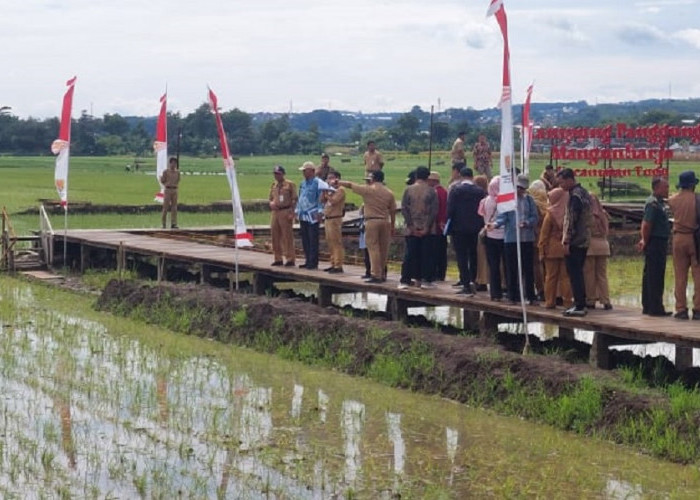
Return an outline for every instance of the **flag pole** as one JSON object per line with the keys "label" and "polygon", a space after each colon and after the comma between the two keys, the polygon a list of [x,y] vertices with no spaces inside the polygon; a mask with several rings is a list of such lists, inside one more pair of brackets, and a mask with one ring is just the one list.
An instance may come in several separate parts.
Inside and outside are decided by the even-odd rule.
{"label": "flag pole", "polygon": [[63,263],[64,271],[67,267],[67,234],[68,220],[67,215],[68,209],[67,204],[64,209],[64,231],[63,254]]}
{"label": "flag pole", "polygon": [[428,168],[431,172],[432,148],[433,150],[433,121],[434,107],[435,106],[431,105],[430,118],[429,144]]}

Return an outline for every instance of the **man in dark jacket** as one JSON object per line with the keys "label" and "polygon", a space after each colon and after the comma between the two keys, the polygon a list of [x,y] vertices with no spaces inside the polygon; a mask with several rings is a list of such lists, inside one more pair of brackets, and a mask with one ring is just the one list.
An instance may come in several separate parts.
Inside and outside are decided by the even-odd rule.
{"label": "man in dark jacket", "polygon": [[569,201],[565,213],[562,244],[565,252],[565,262],[574,298],[574,306],[564,311],[564,316],[583,316],[587,315],[585,285],[583,269],[591,236],[591,227],[592,219],[590,194],[576,181],[574,171],[570,168],[564,168],[557,173],[559,187],[569,192]]}
{"label": "man in dark jacket", "polygon": [[451,236],[457,260],[462,288],[458,293],[473,296],[476,291],[474,281],[477,269],[477,245],[479,232],[484,225],[483,217],[477,214],[480,201],[487,195],[484,190],[473,183],[473,172],[471,168],[465,167],[460,170],[461,181],[452,188],[449,192],[447,204],[448,231]]}

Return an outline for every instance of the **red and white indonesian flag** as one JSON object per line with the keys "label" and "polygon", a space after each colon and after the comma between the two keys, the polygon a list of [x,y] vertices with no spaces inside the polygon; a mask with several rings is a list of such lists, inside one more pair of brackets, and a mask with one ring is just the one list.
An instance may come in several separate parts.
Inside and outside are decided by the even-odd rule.
{"label": "red and white indonesian flag", "polygon": [[160,98],[161,105],[157,123],[155,140],[153,146],[156,157],[156,179],[159,185],[160,189],[155,195],[154,202],[163,203],[165,186],[160,181],[162,174],[167,168],[168,160],[167,137],[167,93]]}
{"label": "red and white indonesian flag", "polygon": [[235,231],[236,247],[243,247],[252,246],[252,235],[248,233],[245,224],[235,170],[235,165],[230,153],[221,117],[218,110],[218,103],[217,98],[211,89],[208,89],[208,94],[210,106],[215,115],[221,150],[226,176],[230,186],[235,222]]}
{"label": "red and white indonesian flag", "polygon": [[502,89],[499,105],[501,109],[502,119],[500,157],[500,186],[497,201],[498,212],[501,213],[515,210],[516,206],[514,183],[514,157],[513,134],[512,105],[509,52],[507,21],[503,0],[491,0],[486,16],[495,15],[502,34],[504,43],[503,56]]}
{"label": "red and white indonesian flag", "polygon": [[55,184],[60,200],[61,206],[67,211],[67,196],[68,180],[69,158],[71,126],[71,116],[74,88],[77,77],[74,77],[66,82],[68,88],[64,94],[61,117],[59,136],[51,145],[51,150],[53,154],[57,155],[55,169]]}
{"label": "red and white indonesian flag", "polygon": [[523,106],[522,117],[522,139],[521,137],[524,173],[529,175],[529,158],[531,147],[533,133],[534,123],[530,118],[531,97],[534,83],[527,88],[525,102]]}

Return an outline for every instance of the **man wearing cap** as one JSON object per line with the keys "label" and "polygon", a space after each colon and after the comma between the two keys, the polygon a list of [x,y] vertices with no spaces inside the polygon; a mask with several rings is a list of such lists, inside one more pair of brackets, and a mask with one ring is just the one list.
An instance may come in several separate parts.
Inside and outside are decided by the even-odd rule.
{"label": "man wearing cap", "polygon": [[403,193],[401,209],[404,220],[405,244],[405,254],[399,287],[403,288],[410,285],[412,278],[418,279],[422,288],[434,288],[434,251],[432,247],[433,240],[431,236],[434,230],[435,219],[438,211],[438,202],[437,193],[427,182],[430,172],[427,167],[421,166],[415,170],[415,182],[407,187]]}
{"label": "man wearing cap", "polygon": [[178,188],[180,180],[180,175],[178,161],[176,157],[169,158],[168,168],[162,174],[160,180],[164,187],[164,194],[162,212],[162,228],[166,229],[167,215],[170,211],[171,229],[178,229],[177,221],[178,197]]}
{"label": "man wearing cap", "polygon": [[472,296],[476,293],[475,279],[477,268],[477,253],[478,233],[484,225],[483,217],[478,214],[478,207],[482,198],[486,197],[486,192],[473,183],[473,170],[468,167],[463,167],[461,171],[461,182],[453,187],[449,192],[447,200],[447,216],[449,223],[448,231],[451,236],[459,271],[459,281],[462,289],[456,293]]}
{"label": "man wearing cap", "polygon": [[[269,204],[271,211],[271,235],[274,258],[272,266],[279,266],[284,265],[290,267],[295,265],[295,254],[293,232],[294,211],[297,199],[295,184],[285,179],[285,168],[278,164],[273,170],[275,181],[270,187]],[[282,262],[285,257],[286,263]]]}
{"label": "man wearing cap", "polygon": [[457,138],[454,142],[450,153],[452,165],[460,163],[464,163],[466,167],[465,150],[464,140],[465,138],[465,131],[460,131]]}
{"label": "man wearing cap", "polygon": [[307,161],[298,169],[303,172],[304,179],[300,184],[299,193],[295,211],[300,224],[300,235],[306,262],[298,267],[314,270],[318,268],[319,252],[319,225],[323,215],[322,188],[327,184],[315,176],[316,168],[312,161]]}
{"label": "man wearing cap", "polygon": [[384,163],[383,157],[380,152],[376,150],[376,146],[374,141],[371,140],[367,142],[367,149],[363,156],[363,159],[365,167],[365,175],[368,176],[371,172],[375,171],[382,170]]}
{"label": "man wearing cap", "polygon": [[486,175],[489,180],[491,179],[492,175],[491,169],[492,159],[492,155],[490,146],[484,134],[480,134],[478,137],[478,141],[474,146],[472,151],[473,155],[474,167],[479,174]]}
{"label": "man wearing cap", "polygon": [[336,190],[334,191],[326,191],[324,195],[325,206],[324,211],[324,227],[326,240],[329,247],[331,266],[324,271],[334,274],[343,272],[344,252],[344,247],[342,239],[342,226],[346,196],[345,189],[338,184],[341,178],[341,174],[335,170],[331,170],[328,175],[328,184]]}
{"label": "man wearing cap", "polygon": [[391,236],[395,229],[396,202],[393,194],[383,183],[385,174],[380,170],[374,170],[366,178],[368,185],[362,185],[346,181],[339,181],[340,185],[349,188],[363,198],[364,205],[365,239],[370,258],[371,276],[366,281],[370,283],[381,283],[386,281],[386,266],[388,258],[388,252]]}
{"label": "man wearing cap", "polygon": [[583,316],[587,314],[586,304],[585,281],[583,270],[591,236],[592,216],[590,195],[576,180],[574,172],[571,168],[564,168],[557,173],[557,179],[560,187],[569,192],[569,200],[566,210],[564,220],[562,243],[564,247],[565,262],[571,285],[572,292],[574,297],[574,306],[564,311],[564,316]]}
{"label": "man wearing cap", "polygon": [[[672,243],[675,283],[675,311],[674,318],[685,320],[689,319],[700,320],[700,267],[698,251],[695,243],[694,234],[698,227],[698,212],[697,205],[700,201],[695,193],[695,186],[699,183],[694,171],[686,171],[680,174],[677,188],[680,190],[667,201],[673,214]],[[693,305],[692,315],[689,315],[686,292],[689,268],[692,274],[694,284]]]}
{"label": "man wearing cap", "polygon": [[334,170],[329,163],[329,155],[324,152],[321,156],[321,164],[317,167],[315,176],[327,182],[329,173]]}
{"label": "man wearing cap", "polygon": [[430,237],[435,241],[433,246],[435,253],[435,281],[444,281],[446,276],[447,264],[447,238],[444,234],[445,227],[447,219],[447,204],[448,192],[440,183],[440,175],[438,171],[431,171],[427,182],[436,192],[438,199],[438,211],[436,219],[434,234]]}
{"label": "man wearing cap", "polygon": [[655,177],[652,181],[652,195],[646,200],[641,228],[641,238],[637,245],[638,249],[644,253],[644,262],[642,282],[642,312],[647,315],[654,316],[668,316],[672,313],[665,311],[663,299],[666,266],[670,228],[668,206],[665,200],[668,196],[669,190],[669,183],[664,177]]}

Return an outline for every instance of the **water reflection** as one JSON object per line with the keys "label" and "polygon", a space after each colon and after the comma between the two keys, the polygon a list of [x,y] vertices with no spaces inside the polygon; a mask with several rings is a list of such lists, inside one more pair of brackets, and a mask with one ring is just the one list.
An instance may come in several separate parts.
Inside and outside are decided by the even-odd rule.
{"label": "water reflection", "polygon": [[[0,294],[3,298],[0,338],[0,435],[0,490],[5,498],[35,496],[149,498],[335,498],[355,496],[360,498],[514,496],[512,492],[535,491],[535,496],[551,497],[575,484],[574,496],[615,497],[619,492],[641,496],[648,491],[673,492],[678,498],[700,486],[700,480],[680,467],[653,461],[603,443],[584,444],[583,440],[513,419],[505,419],[441,400],[393,390],[328,372],[317,373],[270,358],[247,362],[253,354],[218,346],[217,351],[232,351],[230,365],[217,356],[190,354],[207,350],[211,344],[193,338],[185,352],[169,358],[158,345],[110,331],[102,324],[36,307],[39,301],[24,284],[13,290],[0,282]],[[306,391],[317,396],[317,406],[302,403]],[[9,311],[6,298],[14,303]]]}

